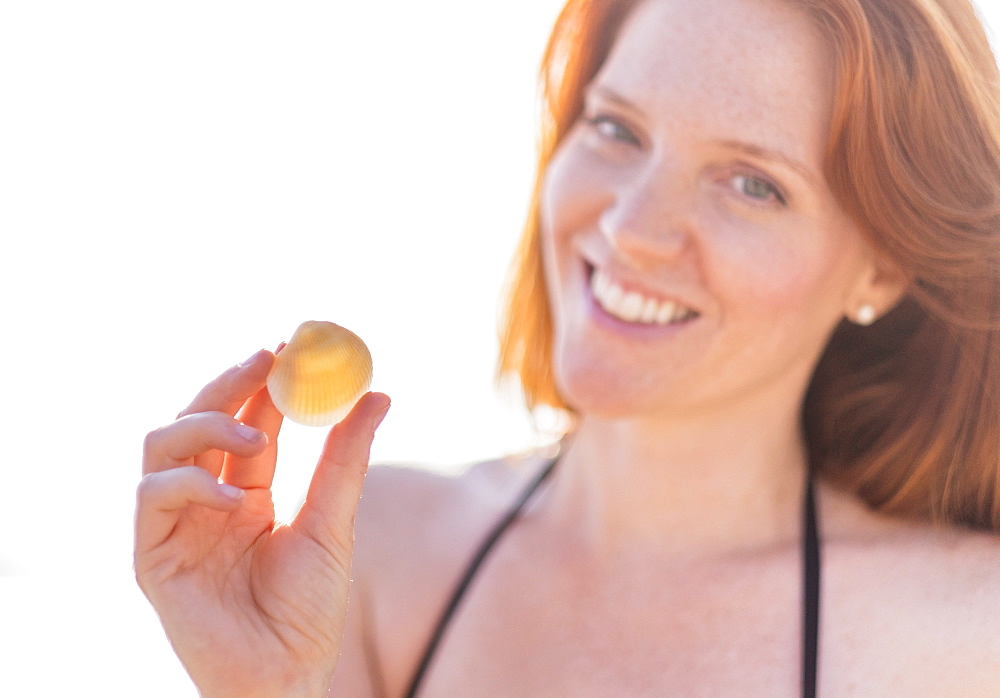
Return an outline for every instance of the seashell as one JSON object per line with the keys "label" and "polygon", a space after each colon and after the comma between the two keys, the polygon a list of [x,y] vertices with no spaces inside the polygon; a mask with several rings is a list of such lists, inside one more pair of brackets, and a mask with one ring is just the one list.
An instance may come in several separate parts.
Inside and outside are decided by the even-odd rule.
{"label": "seashell", "polygon": [[267,379],[267,388],[276,407],[288,419],[307,426],[327,426],[340,421],[369,388],[372,378],[372,362],[370,352],[362,340],[352,332],[334,323],[321,321],[306,321],[299,326],[285,347],[278,354]]}

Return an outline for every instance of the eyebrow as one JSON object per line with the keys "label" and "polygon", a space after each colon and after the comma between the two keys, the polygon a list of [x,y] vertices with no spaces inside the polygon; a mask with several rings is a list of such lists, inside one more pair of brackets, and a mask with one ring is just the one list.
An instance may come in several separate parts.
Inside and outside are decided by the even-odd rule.
{"label": "eyebrow", "polygon": [[[795,172],[813,186],[819,185],[814,174],[802,163],[788,156],[781,151],[742,141],[734,140],[716,141],[716,145],[742,152],[754,158],[766,160],[780,164]],[[584,91],[584,97],[592,94],[634,112],[640,111],[632,102],[609,88],[591,83]]]}
{"label": "eyebrow", "polygon": [[591,95],[597,96],[605,100],[616,103],[617,105],[633,111],[638,111],[637,107],[630,101],[614,91],[596,84],[590,83],[585,88],[583,92],[584,100]]}

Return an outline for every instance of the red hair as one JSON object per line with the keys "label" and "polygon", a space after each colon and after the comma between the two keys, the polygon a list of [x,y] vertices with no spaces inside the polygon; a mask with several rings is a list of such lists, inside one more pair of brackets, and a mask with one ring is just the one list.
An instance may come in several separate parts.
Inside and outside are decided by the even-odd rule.
{"label": "red hair", "polygon": [[[982,25],[968,0],[784,0],[806,11],[829,42],[835,61],[835,96],[825,163],[827,184],[879,257],[908,277],[909,291],[897,307],[869,328],[841,322],[819,362],[803,404],[803,428],[813,467],[826,478],[857,494],[874,508],[898,515],[1000,531],[1000,148],[1000,74]],[[558,19],[545,55],[541,75],[542,124],[537,176],[528,219],[515,260],[502,323],[499,373],[519,376],[529,408],[545,405],[568,410],[555,386],[551,364],[552,334],[539,241],[539,199],[544,173],[554,151],[582,109],[583,91],[607,56],[618,29],[638,0],[570,0]]]}

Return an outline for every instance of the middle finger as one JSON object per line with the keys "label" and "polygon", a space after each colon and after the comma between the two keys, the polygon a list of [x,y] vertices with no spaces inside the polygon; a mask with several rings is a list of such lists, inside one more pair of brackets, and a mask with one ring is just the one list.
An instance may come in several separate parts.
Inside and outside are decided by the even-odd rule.
{"label": "middle finger", "polygon": [[231,453],[226,456],[222,474],[222,481],[244,489],[259,488],[270,488],[273,479],[277,455],[277,438],[284,418],[274,405],[266,389],[262,389],[255,395],[249,399],[237,415],[238,419],[263,431],[268,436],[267,447],[261,451],[248,457],[240,453]]}
{"label": "middle finger", "polygon": [[255,456],[266,448],[268,439],[265,433],[222,412],[200,412],[182,418],[147,435],[144,445],[143,474],[161,471],[194,463],[218,477],[222,467],[222,458],[207,457],[213,452],[229,452],[245,457]]}

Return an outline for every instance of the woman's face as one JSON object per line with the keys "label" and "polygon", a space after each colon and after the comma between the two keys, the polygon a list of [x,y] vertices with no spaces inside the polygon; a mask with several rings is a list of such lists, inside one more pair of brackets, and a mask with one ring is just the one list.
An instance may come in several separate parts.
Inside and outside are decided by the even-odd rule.
{"label": "woman's face", "polygon": [[865,302],[874,273],[863,239],[835,202],[823,176],[823,156],[832,97],[832,64],[823,39],[803,14],[774,0],[644,0],[626,21],[605,64],[585,92],[585,111],[563,141],[547,171],[542,203],[543,252],[555,335],[554,359],[557,382],[565,400],[578,411],[614,417],[682,410],[685,415],[737,404],[739,400],[800,402],[812,369],[836,322]]}

